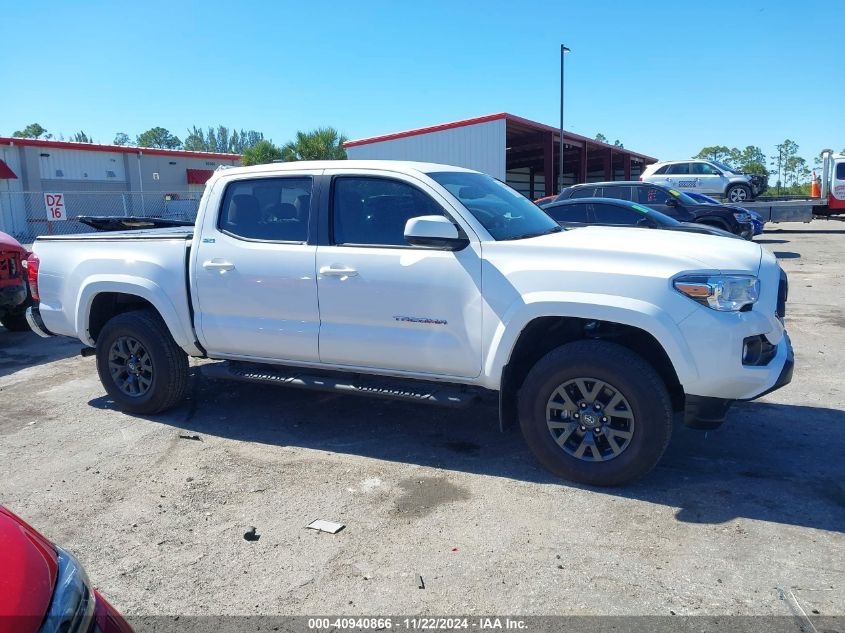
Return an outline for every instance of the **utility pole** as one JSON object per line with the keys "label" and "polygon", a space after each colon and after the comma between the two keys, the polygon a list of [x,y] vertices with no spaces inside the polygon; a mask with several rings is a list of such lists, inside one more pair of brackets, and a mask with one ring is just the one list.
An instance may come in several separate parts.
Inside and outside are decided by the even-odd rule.
{"label": "utility pole", "polygon": [[559,155],[558,190],[558,194],[564,187],[563,177],[564,171],[564,60],[565,54],[571,50],[561,43],[560,54],[560,122]]}

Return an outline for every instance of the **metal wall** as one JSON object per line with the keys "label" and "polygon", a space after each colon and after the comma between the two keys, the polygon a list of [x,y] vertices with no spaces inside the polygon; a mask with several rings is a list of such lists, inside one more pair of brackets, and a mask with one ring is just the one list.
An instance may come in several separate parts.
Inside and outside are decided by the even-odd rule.
{"label": "metal wall", "polygon": [[416,135],[347,147],[347,154],[349,159],[385,159],[435,162],[463,167],[486,173],[503,180],[505,179],[505,160],[506,120],[497,120]]}

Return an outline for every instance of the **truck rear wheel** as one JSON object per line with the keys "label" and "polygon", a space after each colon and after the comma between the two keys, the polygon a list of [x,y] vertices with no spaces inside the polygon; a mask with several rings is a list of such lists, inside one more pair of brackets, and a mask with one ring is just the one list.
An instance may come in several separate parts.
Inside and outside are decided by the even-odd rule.
{"label": "truck rear wheel", "polygon": [[566,344],[550,352],[538,361],[528,374],[519,393],[519,415],[522,432],[528,446],[543,465],[554,474],[570,480],[597,486],[613,486],[627,483],[649,472],[659,460],[669,442],[672,426],[672,406],[666,387],[654,368],[637,354],[617,344],[598,340],[584,340]]}
{"label": "truck rear wheel", "polygon": [[107,322],[97,339],[96,350],[97,369],[102,384],[119,409],[134,414],[155,414],[172,407],[184,398],[188,382],[188,368],[187,355],[174,341],[166,325],[158,315],[148,310],[138,310],[119,314]]}

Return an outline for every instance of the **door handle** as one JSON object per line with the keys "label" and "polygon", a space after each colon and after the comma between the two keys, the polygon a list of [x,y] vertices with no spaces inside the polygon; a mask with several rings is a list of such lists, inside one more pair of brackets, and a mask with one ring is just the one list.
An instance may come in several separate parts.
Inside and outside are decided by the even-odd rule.
{"label": "door handle", "polygon": [[227,261],[218,259],[208,260],[203,263],[203,268],[207,270],[217,270],[221,272],[229,271],[234,269],[236,267],[232,263]]}
{"label": "door handle", "polygon": [[352,268],[333,265],[334,266],[324,266],[319,269],[320,275],[326,276],[349,277],[356,276],[358,275],[358,271]]}

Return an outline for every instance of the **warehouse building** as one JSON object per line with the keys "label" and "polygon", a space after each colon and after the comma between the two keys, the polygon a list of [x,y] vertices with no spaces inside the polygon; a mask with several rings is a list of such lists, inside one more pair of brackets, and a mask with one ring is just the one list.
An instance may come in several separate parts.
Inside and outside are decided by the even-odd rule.
{"label": "warehouse building", "polygon": [[[0,229],[27,242],[44,233],[68,233],[81,228],[73,219],[78,215],[139,215],[169,217],[188,217],[195,212],[206,182],[219,165],[239,165],[240,155],[16,138],[0,137]],[[51,209],[50,202],[61,203]]]}
{"label": "warehouse building", "polygon": [[[559,145],[560,129],[505,113],[498,113],[469,119],[369,138],[347,141],[345,145],[349,159],[390,159],[434,162],[464,167],[487,173],[504,181],[532,199],[555,193],[560,159]],[[656,158],[564,131],[564,184],[637,179],[647,165],[656,162]]]}

